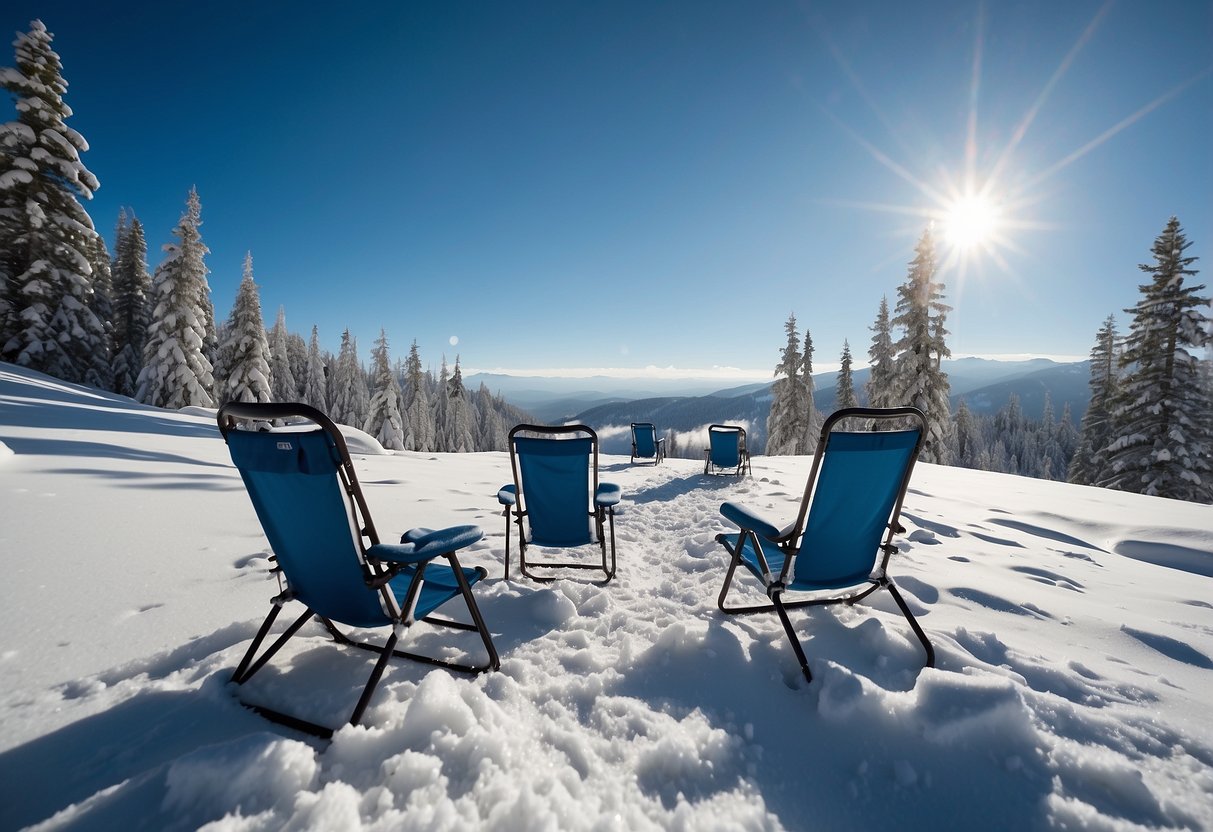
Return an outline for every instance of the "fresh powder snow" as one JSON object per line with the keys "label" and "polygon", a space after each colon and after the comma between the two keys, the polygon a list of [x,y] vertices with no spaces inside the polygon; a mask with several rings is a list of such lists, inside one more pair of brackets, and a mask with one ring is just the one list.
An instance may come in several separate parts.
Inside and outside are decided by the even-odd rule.
{"label": "fresh powder snow", "polygon": [[[545,585],[502,574],[506,530],[494,495],[510,474],[506,453],[388,453],[365,433],[347,432],[375,523],[386,541],[413,526],[481,525],[486,537],[461,555],[490,574],[474,589],[503,661],[501,670],[471,677],[404,661],[392,662],[360,726],[342,728],[326,743],[269,723],[240,705],[236,695],[337,727],[349,715],[374,657],[337,647],[310,624],[278,659],[238,690],[228,680],[276,594],[266,540],[208,409],[167,411],[0,363],[0,556],[4,570],[0,625],[0,828],[75,829],[683,829],[1213,829],[1213,511],[1210,506],[931,464],[917,466],[905,504],[900,551],[889,568],[939,653],[936,669],[924,669],[922,650],[887,593],[862,604],[793,612],[815,679],[806,683],[775,615],[725,616],[715,606],[728,558],[714,535],[730,529],[717,510],[726,499],[741,502],[781,525],[793,519],[811,458],[755,457],[751,478],[707,477],[694,459],[632,466],[626,456],[603,456],[600,475],[624,488],[617,520],[619,576],[606,587],[569,579]],[[406,636],[410,647],[456,655],[476,637],[418,626]]]}

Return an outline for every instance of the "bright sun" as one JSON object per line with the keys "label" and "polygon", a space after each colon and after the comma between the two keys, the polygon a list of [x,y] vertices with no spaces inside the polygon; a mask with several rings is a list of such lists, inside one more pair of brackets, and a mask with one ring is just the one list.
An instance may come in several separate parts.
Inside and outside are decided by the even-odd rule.
{"label": "bright sun", "polygon": [[943,231],[948,241],[957,248],[962,250],[989,246],[997,234],[1000,219],[998,210],[990,201],[981,195],[968,195],[956,199],[946,210],[942,219]]}

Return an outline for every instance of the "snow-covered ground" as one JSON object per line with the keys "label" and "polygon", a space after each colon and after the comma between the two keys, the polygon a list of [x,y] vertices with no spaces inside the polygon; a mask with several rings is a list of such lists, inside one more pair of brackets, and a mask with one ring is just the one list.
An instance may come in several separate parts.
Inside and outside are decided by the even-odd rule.
{"label": "snow-covered ground", "polygon": [[[626,457],[604,457],[602,478],[622,485],[626,499],[617,520],[620,575],[606,588],[567,580],[550,586],[500,578],[505,533],[494,495],[509,474],[506,454],[381,454],[368,442],[355,443],[356,465],[383,538],[417,525],[481,524],[487,535],[464,559],[491,572],[476,591],[502,657],[502,670],[470,678],[406,662],[393,662],[360,728],[345,727],[327,745],[271,724],[237,704],[229,677],[277,589],[266,573],[267,544],[209,413],[169,413],[0,364],[0,827],[52,829],[561,829],[1213,829],[1213,508],[976,471],[919,465],[905,505],[906,535],[890,569],[938,650],[938,668],[923,669],[920,647],[887,595],[865,605],[801,611],[795,618],[816,678],[808,685],[774,616],[724,617],[714,606],[727,558],[716,542],[722,500],[739,500],[782,522],[791,518],[810,460],[757,457],[752,479],[708,478],[694,461],[669,459],[660,467],[629,465]],[[374,657],[334,648],[315,627],[288,656],[249,681],[242,696],[337,724],[352,707]],[[419,630],[411,638],[432,649],[447,635]]]}

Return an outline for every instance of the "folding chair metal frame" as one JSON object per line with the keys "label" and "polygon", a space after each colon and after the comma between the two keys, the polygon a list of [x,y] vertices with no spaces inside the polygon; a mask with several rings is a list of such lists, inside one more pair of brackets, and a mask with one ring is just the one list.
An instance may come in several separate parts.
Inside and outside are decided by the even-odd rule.
{"label": "folding chair metal frame", "polygon": [[[726,614],[746,614],[775,610],[788,637],[806,679],[811,682],[812,678],[803,647],[796,635],[786,610],[804,607],[840,604],[853,605],[880,589],[888,590],[926,652],[926,666],[934,667],[934,648],[887,572],[889,560],[899,549],[892,541],[895,534],[904,533],[899,517],[913,468],[925,436],[925,415],[916,407],[887,408],[850,408],[835,412],[825,422],[797,516],[793,523],[780,530],[740,506],[730,503],[722,504],[721,513],[740,527],[740,534],[719,534],[716,538],[732,556],[718,600],[718,608]],[[795,562],[806,542],[802,539],[824,459],[829,452],[829,442],[835,426],[850,417],[877,421],[912,419],[919,423],[918,436],[901,477],[883,538],[876,537],[879,564],[874,555],[871,575],[846,587],[796,588],[793,575]],[[745,565],[763,585],[769,604],[728,607],[726,598],[738,565]],[[782,566],[776,571],[772,570],[762,548],[760,537],[769,544],[775,544],[782,555]],[[820,592],[846,588],[845,593],[788,601],[784,597],[787,592]],[[748,542],[757,559],[756,565],[745,561],[742,556]],[[828,558],[830,552],[812,552],[802,556]]]}
{"label": "folding chair metal frame", "polygon": [[[654,466],[660,463],[665,459],[665,437],[658,437],[655,425],[651,423],[633,423],[631,425],[631,463],[635,464],[637,459],[647,460],[652,458]],[[652,437],[653,453],[649,454],[641,453],[637,440],[637,428],[644,428],[651,432]]]}
{"label": "folding chair metal frame", "polygon": [[[616,574],[616,548],[614,524],[615,509],[622,493],[617,485],[599,482],[599,444],[596,432],[584,425],[546,426],[519,424],[512,429],[508,435],[513,483],[502,486],[497,495],[505,520],[506,551],[504,577],[509,578],[511,524],[516,525],[519,544],[519,564],[522,575],[539,582],[550,582],[561,579],[560,575],[536,575],[530,568],[585,570],[600,570],[604,576],[602,584],[609,583]],[[588,496],[585,516],[593,521],[596,540],[588,536],[584,543],[560,544],[540,541],[528,544],[527,533],[531,510],[528,506],[524,477],[518,439],[535,440],[544,443],[559,443],[578,438],[589,439],[587,478]],[[552,548],[569,548],[598,542],[602,563],[566,562],[527,562],[528,545]],[[609,538],[610,548],[608,561],[607,543]]]}
{"label": "folding chair metal frame", "polygon": [[[391,658],[405,658],[473,675],[501,667],[497,651],[473,596],[465,569],[460,564],[455,551],[480,539],[483,533],[472,525],[434,532],[428,529],[412,529],[403,536],[400,546],[380,543],[344,439],[336,425],[320,411],[299,403],[230,403],[219,409],[217,416],[220,432],[229,444],[241,421],[264,425],[274,420],[302,419],[315,424],[329,440],[350,524],[350,552],[333,552],[333,558],[355,556],[359,559],[366,591],[378,594],[384,620],[375,626],[391,626],[392,632],[383,644],[360,641],[341,631],[334,620],[309,607],[258,657],[258,653],[285,603],[299,599],[290,587],[290,576],[277,552],[271,558],[283,590],[271,599],[272,607],[231,678],[240,686],[259,671],[309,621],[315,617],[338,644],[372,652],[379,655],[348,722],[358,725]],[[458,588],[446,601],[460,594],[465,600],[472,624],[426,614],[419,619],[433,625],[478,633],[488,656],[484,663],[469,664],[396,649],[399,639],[413,623],[426,580],[426,568],[435,559],[446,558]],[[274,722],[323,738],[330,738],[334,729],[260,705],[241,703]],[[393,579],[407,575],[410,581],[402,603],[392,590]],[[267,431],[287,444],[299,431]],[[260,517],[263,510],[243,470],[242,473]],[[471,570],[479,581],[488,575],[482,567]]]}
{"label": "folding chair metal frame", "polygon": [[[708,427],[709,446],[705,450],[705,474],[719,474],[722,469],[735,468],[731,473],[737,476],[743,476],[751,473],[750,456],[746,446],[747,435],[745,429],[736,425],[713,424]],[[739,461],[735,464],[720,465],[714,458],[713,435],[727,435],[735,433],[738,437],[737,457]]]}

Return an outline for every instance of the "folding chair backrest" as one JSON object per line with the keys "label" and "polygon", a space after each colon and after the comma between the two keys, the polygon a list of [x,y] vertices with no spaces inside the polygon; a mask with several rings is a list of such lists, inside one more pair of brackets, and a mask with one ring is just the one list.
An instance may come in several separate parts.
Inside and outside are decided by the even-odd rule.
{"label": "folding chair backrest", "polygon": [[741,444],[744,433],[741,428],[713,425],[709,429],[710,458],[713,465],[719,468],[739,467],[741,463]]}
{"label": "folding chair backrest", "polygon": [[826,588],[846,586],[861,582],[871,573],[880,554],[881,538],[896,517],[918,448],[922,430],[914,429],[897,431],[841,432],[823,433],[821,460],[803,537],[793,567],[794,580]]}
{"label": "folding chair backrest", "polygon": [[516,487],[520,496],[522,510],[526,512],[532,543],[542,546],[562,547],[583,545],[594,541],[590,523],[592,489],[595,485],[594,452],[595,438],[591,436],[574,436],[567,438],[521,436],[511,433],[511,452],[515,460]]}
{"label": "folding chair backrest", "polygon": [[364,563],[349,503],[338,474],[343,455],[331,436],[323,429],[305,431],[249,431],[232,429],[224,433],[233,461],[240,472],[274,554],[295,597],[319,615],[351,626],[366,627],[391,623],[383,609],[379,593],[367,587]]}
{"label": "folding chair backrest", "polygon": [[633,423],[632,427],[633,441],[636,456],[643,457],[653,457],[657,454],[656,432],[655,425],[648,423]]}

